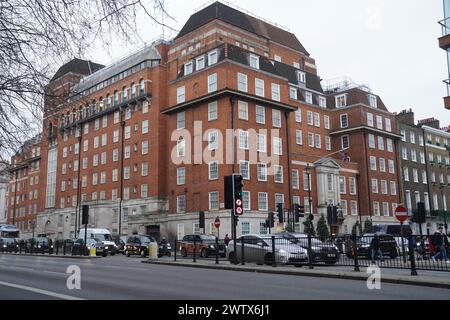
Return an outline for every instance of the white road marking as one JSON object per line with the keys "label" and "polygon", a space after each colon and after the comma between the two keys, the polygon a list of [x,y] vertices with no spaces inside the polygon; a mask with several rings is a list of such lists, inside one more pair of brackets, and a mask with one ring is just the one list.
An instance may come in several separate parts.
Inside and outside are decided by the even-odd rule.
{"label": "white road marking", "polygon": [[11,283],[0,281],[0,286],[5,286],[20,289],[37,293],[49,296],[66,300],[85,300],[85,299],[58,293],[45,290],[26,286]]}

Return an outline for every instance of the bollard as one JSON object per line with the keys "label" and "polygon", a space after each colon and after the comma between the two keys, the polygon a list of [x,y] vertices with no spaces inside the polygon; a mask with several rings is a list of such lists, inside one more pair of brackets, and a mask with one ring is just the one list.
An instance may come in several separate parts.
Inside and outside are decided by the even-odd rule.
{"label": "bollard", "polygon": [[308,259],[309,269],[313,269],[313,265],[312,250],[312,241],[311,236],[312,235],[308,234]]}
{"label": "bollard", "polygon": [[65,257],[66,253],[66,241],[63,241],[63,254]]}
{"label": "bollard", "polygon": [[244,241],[244,237],[241,237],[241,265],[245,265],[245,257],[244,253],[245,249],[244,251],[244,246],[245,242]]}
{"label": "bollard", "polygon": [[59,243],[61,242],[58,241],[54,244],[56,244],[56,255],[60,254],[59,253]]}
{"label": "bollard", "polygon": [[174,260],[176,263],[177,259],[177,249],[178,251],[177,242],[177,238],[175,238],[174,247]]}
{"label": "bollard", "polygon": [[196,239],[194,235],[193,246],[193,262],[196,263]]}
{"label": "bollard", "polygon": [[273,259],[272,263],[272,267],[276,267],[277,266],[276,262],[276,258],[275,241],[275,236],[272,236],[272,255]]}
{"label": "bollard", "polygon": [[220,238],[216,237],[216,249],[215,247],[216,251],[216,264],[219,264],[219,239]]}
{"label": "bollard", "polygon": [[360,272],[359,264],[358,259],[358,253],[357,242],[357,238],[356,234],[354,235],[353,236],[353,246],[354,264],[354,271],[356,272]]}

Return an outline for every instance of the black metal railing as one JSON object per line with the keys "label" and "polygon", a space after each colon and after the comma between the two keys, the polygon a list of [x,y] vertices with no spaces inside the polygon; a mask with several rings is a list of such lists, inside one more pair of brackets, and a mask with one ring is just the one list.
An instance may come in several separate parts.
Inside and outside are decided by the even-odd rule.
{"label": "black metal railing", "polygon": [[450,256],[450,247],[445,240],[441,246],[432,245],[436,242],[435,235],[421,238],[415,235],[402,238],[388,235],[368,236],[319,237],[286,233],[270,236],[248,236],[237,239],[236,253],[232,241],[226,245],[222,239],[211,242],[195,243],[188,241],[174,240],[174,261],[210,262],[221,263],[254,264],[258,265],[308,267],[312,269],[318,266],[341,266],[358,271],[363,267],[368,267],[374,264],[381,268],[410,269],[412,274],[419,270],[450,271],[450,263],[446,263]]}

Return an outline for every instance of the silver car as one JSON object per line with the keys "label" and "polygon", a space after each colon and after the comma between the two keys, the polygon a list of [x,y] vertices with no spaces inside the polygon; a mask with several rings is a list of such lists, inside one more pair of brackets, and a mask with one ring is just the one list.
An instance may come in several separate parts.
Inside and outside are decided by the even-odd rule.
{"label": "silver car", "polygon": [[[272,264],[274,259],[273,255],[272,240],[272,235],[246,235],[238,238],[236,242],[237,248],[237,253],[234,252],[234,244],[233,240],[229,243],[227,251],[227,258],[232,264],[236,257],[238,262],[242,260],[242,246],[243,244],[244,258],[244,262],[252,262],[259,265],[268,264],[268,265]],[[275,239],[275,260],[277,264],[288,264],[297,266],[301,266],[306,263],[308,258],[307,251],[301,247],[292,243],[286,239],[278,235],[274,235]]]}

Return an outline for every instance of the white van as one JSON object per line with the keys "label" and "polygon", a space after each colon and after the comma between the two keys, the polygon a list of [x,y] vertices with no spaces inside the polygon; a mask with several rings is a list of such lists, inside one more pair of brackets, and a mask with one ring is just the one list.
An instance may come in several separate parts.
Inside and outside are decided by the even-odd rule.
{"label": "white van", "polygon": [[88,228],[86,229],[82,228],[79,232],[78,238],[80,239],[84,239],[85,237],[85,231],[87,231],[87,238],[93,238],[97,239],[102,242],[105,246],[105,250],[109,252],[110,252],[111,255],[115,255],[115,254],[117,250],[117,246],[113,240],[111,233],[108,229]]}

